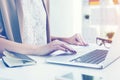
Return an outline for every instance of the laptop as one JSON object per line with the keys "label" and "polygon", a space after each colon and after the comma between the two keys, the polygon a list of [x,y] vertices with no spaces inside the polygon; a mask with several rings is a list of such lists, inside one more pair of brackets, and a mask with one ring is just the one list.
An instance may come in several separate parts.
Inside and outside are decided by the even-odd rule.
{"label": "laptop", "polygon": [[89,52],[84,52],[81,56],[81,52],[79,55],[79,53],[75,55],[61,56],[54,56],[46,59],[46,62],[49,63],[57,64],[68,65],[82,67],[94,68],[98,69],[102,69],[106,67],[118,59],[119,59],[120,55],[120,28],[119,26],[118,30],[113,37],[113,40],[111,46],[109,50],[105,49],[95,49]]}

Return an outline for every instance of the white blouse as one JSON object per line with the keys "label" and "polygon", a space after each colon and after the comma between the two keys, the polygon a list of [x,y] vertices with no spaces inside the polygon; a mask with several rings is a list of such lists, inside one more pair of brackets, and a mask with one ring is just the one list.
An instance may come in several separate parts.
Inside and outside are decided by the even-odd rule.
{"label": "white blouse", "polygon": [[46,29],[46,14],[45,10],[43,6],[42,0],[21,0],[23,13],[23,31],[22,29],[23,33],[22,38],[23,43],[31,44],[36,45],[43,45],[47,44],[47,40]]}

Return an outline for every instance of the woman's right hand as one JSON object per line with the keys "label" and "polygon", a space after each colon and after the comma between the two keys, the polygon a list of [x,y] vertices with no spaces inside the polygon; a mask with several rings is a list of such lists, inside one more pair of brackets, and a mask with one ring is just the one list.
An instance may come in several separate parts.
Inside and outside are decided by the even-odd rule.
{"label": "woman's right hand", "polygon": [[50,54],[55,51],[60,50],[65,51],[65,52],[69,51],[73,53],[76,53],[76,51],[66,43],[58,40],[55,40],[42,47],[43,53],[39,55],[46,55]]}

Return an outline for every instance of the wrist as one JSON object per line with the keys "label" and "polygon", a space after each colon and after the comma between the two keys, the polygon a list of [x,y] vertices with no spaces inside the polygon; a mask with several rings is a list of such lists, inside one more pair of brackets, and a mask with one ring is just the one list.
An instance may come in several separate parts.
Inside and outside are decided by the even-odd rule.
{"label": "wrist", "polygon": [[35,55],[42,56],[49,54],[50,50],[50,49],[48,45],[43,45],[45,46],[37,46],[35,49]]}
{"label": "wrist", "polygon": [[68,42],[69,39],[64,37],[55,37],[51,38],[52,41],[56,40],[65,41],[63,42]]}

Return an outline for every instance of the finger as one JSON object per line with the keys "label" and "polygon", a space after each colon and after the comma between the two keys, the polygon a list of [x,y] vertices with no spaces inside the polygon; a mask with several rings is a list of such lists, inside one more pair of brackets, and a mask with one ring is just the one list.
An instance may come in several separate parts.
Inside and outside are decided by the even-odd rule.
{"label": "finger", "polygon": [[80,35],[77,35],[76,40],[76,45],[84,46],[88,45],[83,39]]}
{"label": "finger", "polygon": [[67,52],[67,49],[61,46],[59,46],[55,49],[57,50],[61,50]]}
{"label": "finger", "polygon": [[84,43],[81,43],[77,42],[76,45],[81,46],[88,46],[88,44],[83,42]]}
{"label": "finger", "polygon": [[73,47],[68,46],[68,44],[64,42],[60,41],[58,41],[54,42],[58,44],[56,46],[57,50],[62,50],[67,52],[68,51],[72,52],[73,53],[77,52],[72,48]]}
{"label": "finger", "polygon": [[83,38],[79,35],[77,33],[75,40],[77,41],[75,42],[83,43]]}
{"label": "finger", "polygon": [[71,47],[64,44],[63,44],[60,46],[66,49],[66,52],[69,51],[73,53],[76,53],[76,51]]}
{"label": "finger", "polygon": [[81,41],[83,40],[77,37],[75,40],[74,44],[77,45],[84,45],[85,44],[84,41]]}

